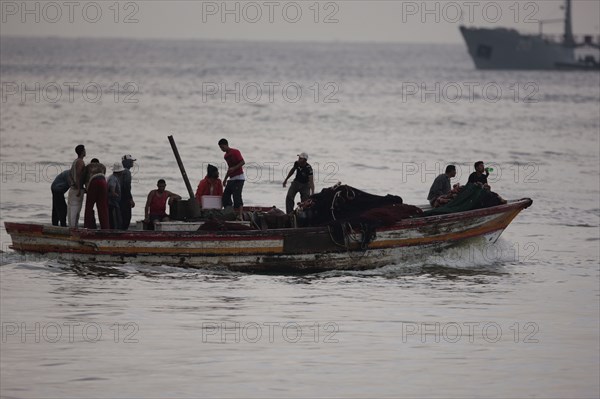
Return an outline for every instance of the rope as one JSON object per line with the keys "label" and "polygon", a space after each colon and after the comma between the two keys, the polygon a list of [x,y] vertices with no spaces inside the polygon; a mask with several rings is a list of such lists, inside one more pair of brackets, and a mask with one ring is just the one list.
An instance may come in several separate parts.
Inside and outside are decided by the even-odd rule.
{"label": "rope", "polygon": [[336,245],[345,249],[348,251],[349,249],[348,242],[347,244],[346,236],[343,231],[343,227],[341,224],[340,226],[342,229],[342,234],[344,238],[344,244],[341,244],[336,241],[332,233],[332,226],[330,225],[328,225],[328,232],[330,236],[331,241]]}
{"label": "rope", "polygon": [[[338,243],[333,236],[331,226],[328,226],[328,231],[332,242],[336,245],[349,250],[349,245],[351,241],[354,242],[359,243],[361,250],[366,251],[368,248],[368,244],[375,238],[375,234],[369,234],[369,227],[367,224],[361,223],[358,229],[355,229],[349,221],[344,223],[340,223],[340,226],[344,240],[344,244]],[[347,201],[353,201],[356,197],[356,192],[346,185],[343,190],[336,191],[332,200],[330,208],[331,215],[333,220],[336,221],[335,212],[334,214],[338,199],[342,197],[342,191],[345,195],[344,196]],[[357,230],[361,233],[352,233]]]}
{"label": "rope", "polygon": [[[350,247],[350,242],[354,242],[360,244],[360,249],[365,252],[368,248],[368,244],[376,237],[375,231],[369,234],[369,227],[367,224],[361,223],[358,228],[353,227],[350,222],[346,222],[339,225],[345,242],[342,244],[336,241],[332,232],[332,226],[328,224],[328,231],[331,241],[336,245],[349,251]],[[354,233],[355,229],[359,231],[358,233]]]}

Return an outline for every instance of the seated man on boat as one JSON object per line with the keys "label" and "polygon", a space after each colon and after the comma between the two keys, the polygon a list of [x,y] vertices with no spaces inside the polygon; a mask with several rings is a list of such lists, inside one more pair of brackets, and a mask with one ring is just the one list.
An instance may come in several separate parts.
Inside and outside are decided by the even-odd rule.
{"label": "seated man on boat", "polygon": [[204,179],[199,182],[195,195],[196,201],[197,199],[199,205],[202,207],[202,197],[206,195],[213,196],[223,196],[223,185],[221,180],[219,177],[219,173],[218,168],[214,166],[209,164],[207,167],[207,174]]}
{"label": "seated man on boat", "polygon": [[460,183],[456,183],[448,193],[437,197],[432,204],[431,202],[432,208],[437,208],[442,207],[448,204],[457,197],[459,193],[463,190],[465,186],[460,185]]}
{"label": "seated man on boat", "polygon": [[152,190],[148,195],[145,207],[145,218],[144,222],[150,224],[152,227],[156,221],[162,222],[171,220],[166,212],[166,204],[168,199],[170,205],[173,200],[180,200],[181,196],[166,190],[166,183],[164,179],[159,179],[157,182],[157,189]]}
{"label": "seated man on boat", "polygon": [[432,207],[437,207],[450,201],[442,197],[450,193],[451,189],[451,183],[450,179],[456,176],[456,165],[447,165],[444,173],[437,176],[432,185],[429,192],[427,199]]}
{"label": "seated man on boat", "polygon": [[471,173],[468,180],[468,184],[478,184],[482,186],[488,193],[484,193],[484,197],[482,205],[485,207],[497,205],[501,204],[505,204],[507,201],[502,198],[501,196],[496,193],[491,191],[491,188],[488,182],[488,178],[491,171],[492,173],[494,169],[485,167],[483,161],[479,161],[474,164],[475,172]]}
{"label": "seated man on boat", "polygon": [[469,175],[468,183],[476,183],[478,182],[484,185],[488,184],[489,168],[485,168],[483,161],[477,161],[474,165],[475,171]]}
{"label": "seated man on boat", "polygon": [[[490,171],[483,168],[483,162],[479,161],[475,164],[476,171],[469,178],[469,182],[463,186],[456,184],[448,194],[440,196],[432,205],[432,209],[424,212],[423,216],[439,215],[466,211],[470,210],[486,208],[499,205],[506,204],[506,200],[496,193],[492,191],[487,183],[487,177]],[[485,169],[486,174],[482,173]]]}

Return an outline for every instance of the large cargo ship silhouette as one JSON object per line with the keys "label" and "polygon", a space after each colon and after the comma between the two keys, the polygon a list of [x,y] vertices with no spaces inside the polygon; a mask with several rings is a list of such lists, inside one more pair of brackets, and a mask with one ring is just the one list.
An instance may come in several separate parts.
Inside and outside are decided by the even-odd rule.
{"label": "large cargo ship silhouette", "polygon": [[[600,48],[598,37],[595,41],[592,35],[583,36],[583,41],[577,42],[573,34],[571,18],[571,0],[567,0],[564,7],[565,11],[565,19],[540,21],[540,32],[536,34],[523,34],[513,29],[503,28],[480,28],[460,26],[460,30],[467,45],[468,51],[474,62],[477,69],[521,69],[525,70],[566,69],[600,70],[600,63],[592,54],[576,57],[576,49],[585,48],[592,50]],[[555,22],[564,20],[564,34],[558,39],[542,34],[542,23]]]}

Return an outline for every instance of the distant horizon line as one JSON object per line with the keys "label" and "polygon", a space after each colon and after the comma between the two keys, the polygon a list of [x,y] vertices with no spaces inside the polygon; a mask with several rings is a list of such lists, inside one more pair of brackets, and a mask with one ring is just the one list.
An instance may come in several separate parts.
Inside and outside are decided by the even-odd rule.
{"label": "distant horizon line", "polygon": [[0,38],[2,40],[7,38],[38,39],[61,39],[76,40],[85,39],[128,40],[151,41],[194,41],[217,42],[236,42],[259,43],[278,43],[282,44],[286,43],[295,44],[299,44],[303,43],[310,44],[396,44],[419,45],[464,45],[464,42],[418,42],[396,41],[372,40],[367,41],[347,40],[339,40],[335,39],[329,40],[301,40],[253,39],[245,39],[239,38],[235,39],[221,38],[205,38],[183,37],[141,37],[119,36],[87,36],[51,35],[3,34]]}

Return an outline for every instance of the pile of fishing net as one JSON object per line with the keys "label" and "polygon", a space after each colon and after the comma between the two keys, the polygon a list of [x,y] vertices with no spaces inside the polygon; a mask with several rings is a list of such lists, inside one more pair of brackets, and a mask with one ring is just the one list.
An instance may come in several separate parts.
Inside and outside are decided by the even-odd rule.
{"label": "pile of fishing net", "polygon": [[394,195],[379,196],[371,194],[347,185],[338,184],[332,187],[323,189],[320,193],[312,195],[308,200],[300,204],[299,208],[296,212],[298,226],[320,226],[343,222],[368,224],[373,227],[393,225],[400,220],[422,213],[421,209],[415,206],[403,204],[402,198]]}
{"label": "pile of fishing net", "polygon": [[421,209],[415,206],[403,204],[402,198],[394,195],[381,196],[370,194],[350,186],[338,184],[332,187],[323,189],[320,193],[312,195],[308,200],[302,203],[296,211],[297,223],[299,227],[310,226],[327,226],[333,243],[348,249],[353,245],[357,245],[366,250],[369,243],[375,239],[377,228],[392,225],[399,221],[422,213]]}

